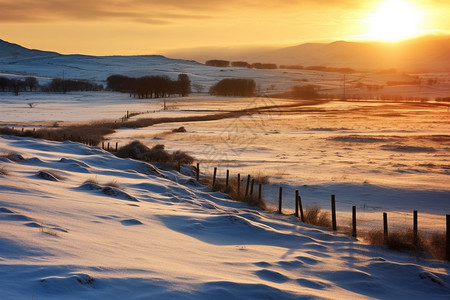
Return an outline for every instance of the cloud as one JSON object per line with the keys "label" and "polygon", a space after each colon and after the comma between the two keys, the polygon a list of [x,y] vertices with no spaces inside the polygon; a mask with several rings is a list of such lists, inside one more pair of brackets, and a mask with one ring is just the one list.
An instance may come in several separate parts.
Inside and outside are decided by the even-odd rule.
{"label": "cloud", "polygon": [[47,22],[70,21],[126,21],[153,24],[165,24],[176,20],[195,19],[201,19],[208,18],[208,16],[197,13],[187,10],[170,8],[170,3],[159,4],[160,1],[119,1],[115,0],[107,1],[102,0],[98,1],[88,0],[67,1],[63,0],[48,0],[38,1],[18,0],[14,1],[6,0],[0,0],[0,22],[17,23]]}
{"label": "cloud", "polygon": [[125,21],[162,24],[181,21],[188,19],[199,19],[216,18],[222,16],[230,16],[230,13],[246,11],[265,12],[289,10],[293,8],[324,7],[328,8],[337,7],[355,7],[362,1],[350,0],[305,0],[301,1],[291,0],[262,1],[252,0],[186,0],[182,1],[178,0],[112,0],[108,1],[102,0],[42,0],[38,1],[24,0],[0,0],[0,22],[17,23],[44,22],[69,21]]}
{"label": "cloud", "polygon": [[[0,0],[0,22],[17,23],[76,21],[101,21],[130,22],[150,24],[164,24],[177,23],[189,20],[232,18],[237,14],[260,15],[288,13],[297,11],[326,10],[338,10],[345,9],[349,11],[362,8],[368,8],[381,0],[362,1],[358,0],[268,0],[264,1],[256,0],[132,0],[48,0],[33,1],[29,0]],[[442,5],[443,0],[426,1],[428,5]]]}

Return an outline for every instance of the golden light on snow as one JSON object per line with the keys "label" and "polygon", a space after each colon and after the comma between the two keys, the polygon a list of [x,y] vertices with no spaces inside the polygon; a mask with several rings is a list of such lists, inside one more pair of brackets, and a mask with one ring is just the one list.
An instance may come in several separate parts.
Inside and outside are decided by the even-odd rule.
{"label": "golden light on snow", "polygon": [[378,8],[365,19],[365,21],[369,26],[368,38],[381,41],[393,42],[420,35],[422,31],[421,26],[421,22],[425,14],[411,3],[403,0],[386,0]]}

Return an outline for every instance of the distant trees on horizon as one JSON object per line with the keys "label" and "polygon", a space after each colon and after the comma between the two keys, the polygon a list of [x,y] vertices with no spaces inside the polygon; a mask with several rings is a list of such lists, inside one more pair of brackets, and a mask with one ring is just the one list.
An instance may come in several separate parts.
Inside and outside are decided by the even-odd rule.
{"label": "distant trees on horizon", "polygon": [[209,92],[211,95],[230,96],[255,96],[256,84],[253,79],[247,79],[229,78],[227,79],[223,79],[221,80],[210,88]]}
{"label": "distant trees on horizon", "polygon": [[179,74],[177,80],[171,80],[167,75],[159,76],[154,75],[152,76],[145,76],[137,78],[115,74],[117,75],[112,75],[107,78],[107,88],[113,91],[120,92],[126,92],[133,96],[141,99],[148,98],[165,98],[177,94],[182,97],[188,96],[191,92],[191,82],[187,74]]}
{"label": "distant trees on horizon", "polygon": [[250,64],[250,63],[243,61],[234,61],[230,63],[230,61],[224,60],[212,59],[214,60],[209,60],[205,62],[205,65],[209,66],[220,67],[224,67],[224,68],[232,66],[233,67],[251,68],[256,69],[276,69],[278,68],[276,64],[270,63],[262,63],[258,62]]}
{"label": "distant trees on horizon", "polygon": [[21,92],[34,92],[38,91],[47,92],[62,92],[64,93],[72,91],[103,91],[103,85],[101,85],[85,80],[64,79],[56,78],[52,79],[48,84],[44,85],[40,85],[38,80],[34,77],[25,77],[24,79],[14,78],[0,77],[0,91],[5,92],[13,92],[17,96]]}
{"label": "distant trees on horizon", "polygon": [[16,95],[17,95],[22,91],[35,91],[39,86],[37,79],[34,77],[27,77],[24,79],[14,78],[0,77],[0,89],[3,93],[7,91],[12,92]]}

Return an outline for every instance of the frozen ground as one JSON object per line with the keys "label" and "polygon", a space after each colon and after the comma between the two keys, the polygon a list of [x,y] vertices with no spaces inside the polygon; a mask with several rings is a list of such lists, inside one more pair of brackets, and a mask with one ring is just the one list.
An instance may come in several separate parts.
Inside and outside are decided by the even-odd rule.
{"label": "frozen ground", "polygon": [[[0,282],[2,299],[187,299],[448,299],[450,292],[449,263],[430,261],[360,243],[349,237],[299,223],[294,217],[261,211],[227,199],[221,194],[209,192],[207,188],[197,185],[190,177],[171,172],[162,172],[145,163],[126,159],[120,159],[105,151],[70,142],[59,143],[32,139],[0,136],[0,150],[6,154],[15,154],[1,157],[0,164],[4,175],[0,175]],[[60,179],[54,181],[40,175],[40,171],[49,171]],[[184,174],[189,172],[189,168],[183,168]]]}
{"label": "frozen ground", "polygon": [[[279,185],[285,185],[285,206],[293,209],[295,189],[299,189],[306,206],[317,205],[329,209],[330,194],[336,194],[342,225],[348,225],[351,206],[356,205],[360,214],[360,225],[367,228],[380,228],[383,211],[390,211],[390,223],[396,226],[410,227],[412,222],[412,210],[418,210],[420,215],[420,228],[426,230],[443,230],[445,226],[445,214],[450,213],[450,191],[448,184],[450,177],[450,127],[448,105],[413,103],[395,103],[372,101],[358,102],[334,101],[292,108],[281,107],[288,101],[266,98],[217,100],[211,103],[194,99],[176,100],[174,112],[160,112],[159,115],[179,113],[183,115],[196,110],[233,109],[238,105],[244,107],[280,105],[269,113],[259,114],[233,119],[203,122],[159,124],[148,128],[121,130],[109,137],[121,145],[137,138],[150,146],[160,143],[173,150],[182,149],[200,159],[203,171],[211,176],[213,167],[219,167],[219,176],[224,176],[227,168],[234,175],[241,173],[244,178],[247,174],[269,176],[273,185],[264,186],[264,193],[269,204],[276,206]],[[172,133],[172,129],[183,126],[187,129],[187,133]]]}
{"label": "frozen ground", "polygon": [[[1,94],[2,99],[0,109],[1,123],[13,126],[63,125],[75,122],[104,119],[119,120],[127,111],[144,113],[133,118],[149,117],[201,115],[250,107],[275,106],[270,112],[233,119],[226,119],[218,121],[161,124],[146,128],[120,130],[107,138],[122,145],[137,138],[148,145],[165,144],[168,149],[186,151],[200,160],[203,175],[211,176],[213,167],[219,167],[219,176],[224,176],[227,167],[235,177],[236,173],[269,176],[272,184],[264,185],[264,195],[269,205],[276,206],[279,184],[284,186],[284,207],[293,209],[295,189],[299,189],[305,206],[318,205],[329,210],[330,194],[337,194],[338,225],[347,226],[350,221],[351,206],[356,204],[358,212],[358,226],[366,229],[381,228],[383,211],[389,212],[389,224],[398,228],[410,228],[412,223],[412,210],[419,210],[419,229],[427,232],[445,230],[445,214],[450,214],[450,190],[448,186],[450,174],[450,137],[449,106],[432,103],[401,103],[372,101],[358,102],[333,101],[290,108],[282,107],[294,101],[266,98],[214,98],[198,95],[185,98],[166,99],[169,110],[162,111],[163,101],[159,99],[145,101],[130,98],[125,94],[103,92],[99,93],[71,93],[66,95],[33,93],[23,93],[17,97],[7,94]],[[187,133],[171,133],[173,129],[182,126],[187,129]],[[35,103],[32,109],[28,103]]]}

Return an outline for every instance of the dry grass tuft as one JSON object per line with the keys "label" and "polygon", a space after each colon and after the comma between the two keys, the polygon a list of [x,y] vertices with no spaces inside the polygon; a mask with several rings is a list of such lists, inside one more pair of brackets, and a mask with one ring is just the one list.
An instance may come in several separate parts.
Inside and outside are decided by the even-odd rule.
{"label": "dry grass tuft", "polygon": [[110,182],[109,182],[105,184],[105,186],[112,187],[120,189],[122,188],[120,184],[116,181],[115,180]]}
{"label": "dry grass tuft", "polygon": [[435,233],[428,235],[418,234],[417,245],[414,244],[414,234],[412,230],[398,230],[400,231],[389,232],[387,240],[384,240],[384,234],[382,230],[373,230],[359,235],[370,244],[382,245],[386,245],[389,249],[408,252],[410,251],[423,253],[423,251],[427,252],[432,258],[440,260],[446,260],[446,237],[444,233]]}
{"label": "dry grass tuft", "polygon": [[47,228],[42,225],[40,227],[40,232],[44,233],[57,237],[59,236],[58,232],[49,228]]}
{"label": "dry grass tuft", "polygon": [[64,178],[60,175],[53,171],[49,170],[40,170],[39,172],[38,170],[37,176],[43,179],[49,180],[52,181],[57,181],[64,180]]}
{"label": "dry grass tuft", "polygon": [[255,174],[257,175],[252,176],[256,183],[265,184],[269,184],[270,182],[270,176],[267,175],[260,171],[259,171]]}
{"label": "dry grass tuft", "polygon": [[89,178],[82,183],[84,184],[94,184],[98,185],[99,183],[97,179],[95,178]]}
{"label": "dry grass tuft", "polygon": [[443,233],[432,233],[428,238],[424,239],[424,246],[426,250],[430,255],[436,259],[443,260],[447,259],[446,258],[446,235]]}
{"label": "dry grass tuft", "polygon": [[6,169],[7,168],[3,166],[3,167],[0,168],[0,175],[6,176],[10,174],[9,173]]}
{"label": "dry grass tuft", "polygon": [[322,211],[320,207],[316,206],[311,206],[313,207],[307,207],[304,212],[304,219],[305,223],[321,227],[330,228],[331,228],[331,222],[330,213],[326,211]]}
{"label": "dry grass tuft", "polygon": [[268,209],[264,198],[261,194],[261,199],[259,198],[258,191],[254,190],[252,194],[245,195],[245,188],[242,183],[243,180],[241,180],[240,192],[238,195],[237,188],[237,178],[233,177],[230,177],[228,187],[226,184],[226,179],[222,178],[216,178],[216,181],[213,187],[212,185],[212,179],[208,178],[201,178],[200,182],[205,185],[212,186],[212,190],[221,192],[229,195],[233,200],[237,201],[244,202],[252,206],[258,207],[262,209]]}

